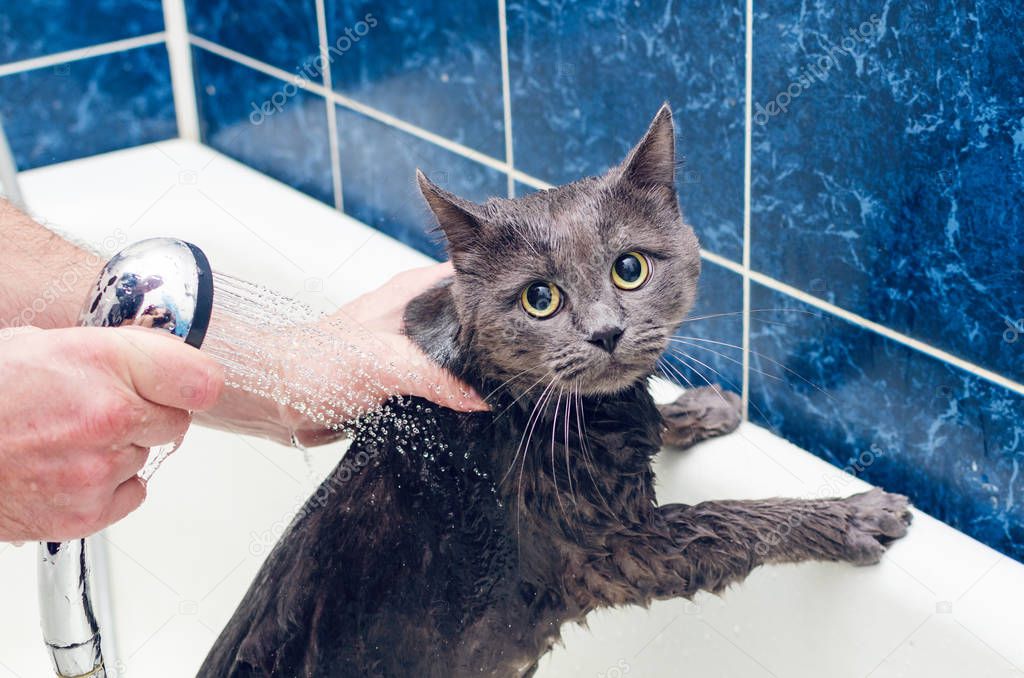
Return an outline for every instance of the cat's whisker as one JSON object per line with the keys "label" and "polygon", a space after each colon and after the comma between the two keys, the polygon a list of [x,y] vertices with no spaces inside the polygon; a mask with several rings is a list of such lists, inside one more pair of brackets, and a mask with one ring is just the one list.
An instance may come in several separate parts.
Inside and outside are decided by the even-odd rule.
{"label": "cat's whisker", "polygon": [[[517,517],[516,521],[517,543],[521,550],[521,517],[523,508],[524,498],[522,494],[522,480],[527,458],[526,452],[535,427],[540,418],[553,391],[554,384],[557,380],[557,375],[551,379],[534,408],[536,415],[529,427],[528,436],[526,434],[524,451],[520,465],[516,495]],[[518,449],[516,455],[518,457]]]}
{"label": "cat's whisker", "polygon": [[556,499],[562,513],[565,518],[568,526],[570,521],[568,515],[565,511],[558,485],[557,476],[557,470],[555,460],[555,441],[556,431],[561,404],[564,391],[564,387],[560,387],[559,390],[552,422],[552,426],[550,456],[552,475]]}
{"label": "cat's whisker", "polygon": [[[679,341],[678,343],[685,344],[691,347],[710,352],[735,364],[742,366],[742,361],[736,359],[724,353],[707,346],[703,346],[696,343],[685,341]],[[768,378],[780,381],[784,380],[777,375],[772,374],[756,368],[750,367],[751,370]]]}
{"label": "cat's whisker", "polygon": [[[776,365],[818,391],[825,396],[832,400],[836,400],[833,396],[821,387],[780,362],[752,349],[748,349],[749,353]],[[725,342],[698,337],[679,335],[679,336],[670,338],[669,342],[680,340],[689,340],[708,343],[727,347],[743,351],[743,347]]]}
{"label": "cat's whisker", "polygon": [[717,372],[706,364],[684,352],[678,351],[672,351],[673,355],[682,362],[689,369],[706,383],[716,394],[726,406],[730,406],[730,404],[723,395],[722,391],[722,387],[717,384],[712,383],[705,375],[690,364],[687,359],[692,360],[713,371]]}
{"label": "cat's whisker", "polygon": [[[520,453],[524,449],[529,439],[527,435],[528,431],[532,436],[532,425],[536,425],[536,421],[539,417],[539,409],[546,398],[544,397],[553,386],[557,377],[552,377],[551,381],[546,385],[532,409],[519,444],[508,469],[498,484],[503,484],[505,480],[513,470]],[[545,375],[542,379],[546,378],[549,375]]]}
{"label": "cat's whisker", "polygon": [[[725,378],[724,375],[713,367],[702,362],[688,353],[680,351],[679,349],[670,349],[670,353],[684,362],[688,368],[698,374],[707,381],[707,380],[701,373],[686,362],[687,358],[694,360],[713,372],[725,385],[731,387],[738,393],[741,389],[736,384]],[[752,401],[748,401],[748,405],[754,409],[757,414],[767,421],[768,419],[764,412]],[[715,388],[716,392],[719,389]]]}
{"label": "cat's whisker", "polygon": [[574,506],[578,506],[573,485],[573,475],[570,468],[569,451],[569,429],[573,406],[575,387],[574,385],[570,385],[566,403],[566,414],[564,424],[564,441],[563,450],[565,461],[565,465],[570,493],[570,497]]}
{"label": "cat's whisker", "polygon": [[585,410],[582,397],[577,389],[577,401],[579,417],[577,421],[581,442],[581,451],[585,464],[586,469],[598,496],[607,511],[611,515],[615,515],[602,491],[600,486],[594,474],[594,466],[596,463],[591,453],[586,431]]}
{"label": "cat's whisker", "polygon": [[[675,374],[686,383],[687,388],[693,389],[695,386],[681,371],[670,363],[659,358],[659,361],[661,361],[667,369]],[[669,380],[678,383],[677,379],[674,378]]]}
{"label": "cat's whisker", "polygon": [[504,415],[523,398],[532,392],[541,382],[554,373],[554,369],[549,369],[548,372],[543,375],[522,393],[517,397],[507,406],[498,413],[494,415],[490,424],[489,427],[494,425],[499,418]]}
{"label": "cat's whisker", "polygon": [[542,368],[538,367],[530,367],[523,370],[503,382],[493,389],[483,397],[485,401],[504,387],[525,374]]}
{"label": "cat's whisker", "polygon": [[[711,382],[702,373],[687,362],[687,358],[696,361],[714,373],[727,385],[737,390],[737,386],[725,378],[719,371],[688,354],[679,350],[670,350],[670,353],[683,362],[686,367],[702,378],[727,406],[731,406],[725,398],[719,386]],[[768,420],[762,410],[750,401],[749,404],[763,419]],[[683,376],[681,370],[675,369],[674,371],[681,376]],[[673,367],[668,361],[664,361],[667,366]],[[692,383],[684,377],[683,377],[692,388]]]}

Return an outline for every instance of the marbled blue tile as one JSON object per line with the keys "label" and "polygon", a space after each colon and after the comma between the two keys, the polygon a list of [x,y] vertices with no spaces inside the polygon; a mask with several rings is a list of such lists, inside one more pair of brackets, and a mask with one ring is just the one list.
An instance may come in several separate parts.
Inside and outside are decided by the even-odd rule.
{"label": "marbled blue tile", "polygon": [[415,178],[415,171],[418,167],[433,181],[447,190],[471,200],[481,201],[494,196],[505,197],[507,193],[507,176],[502,173],[357,113],[338,107],[337,114],[345,212],[358,219],[431,256],[445,258],[441,236],[433,231],[434,220],[419,192]]}
{"label": "marbled blue tile", "polygon": [[86,3],[81,0],[5,0],[0,6],[0,63],[7,63],[161,31],[165,28],[161,0],[94,0]]}
{"label": "marbled blue tile", "polygon": [[240,0],[186,0],[188,21],[190,32],[256,59],[290,72],[300,73],[304,78],[319,83],[323,82],[319,60],[319,40],[314,0],[259,0],[253,3]]}
{"label": "marbled blue tile", "polygon": [[[752,366],[775,377],[771,379],[751,371],[751,418],[839,467],[860,468],[860,477],[889,490],[907,494],[919,508],[1018,560],[1024,560],[1024,397],[890,340],[755,284],[752,288],[752,307],[791,309],[751,328]],[[850,493],[849,487],[836,493]]]}
{"label": "marbled blue tile", "polygon": [[499,159],[504,159],[504,132],[497,2],[448,3],[440,0],[362,0],[354,3],[346,0],[326,0],[328,37],[332,51],[331,75],[334,88],[338,92],[425,129]]}
{"label": "marbled blue tile", "polygon": [[712,382],[738,394],[742,391],[742,279],[740,275],[708,261],[703,261],[697,303],[679,329],[665,356],[673,365],[666,370],[673,380],[682,386],[703,386]]}
{"label": "marbled blue tile", "polygon": [[621,160],[632,145],[638,141],[663,100],[671,102],[675,115],[680,159],[679,188],[683,210],[707,249],[739,262],[742,250],[744,131],[745,14],[742,0],[682,4],[667,0],[645,2],[550,0],[509,0],[508,31],[515,167],[546,181],[560,183],[601,172]]}
{"label": "marbled blue tile", "polygon": [[14,74],[0,78],[0,114],[19,169],[23,170],[175,137],[177,129],[167,53],[164,45],[156,45]]}
{"label": "marbled blue tile", "polygon": [[193,59],[202,139],[204,143],[240,161],[328,204],[333,204],[333,194],[326,106],[323,98],[198,48],[193,48]]}
{"label": "marbled blue tile", "polygon": [[871,5],[843,0],[783,0],[759,11],[754,25],[754,95],[752,215],[752,267],[866,317],[1018,380],[1024,379],[1024,340],[1011,343],[1013,326],[1024,314],[1024,5],[1006,0],[976,0],[942,5],[919,0]]}

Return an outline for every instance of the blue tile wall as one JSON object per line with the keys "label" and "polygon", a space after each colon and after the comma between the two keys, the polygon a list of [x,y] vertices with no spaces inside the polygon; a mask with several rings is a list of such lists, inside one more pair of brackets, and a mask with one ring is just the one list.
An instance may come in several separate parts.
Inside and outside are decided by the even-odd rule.
{"label": "blue tile wall", "polygon": [[337,115],[341,168],[344,185],[344,206],[346,213],[379,229],[432,256],[444,258],[443,247],[438,235],[432,232],[433,219],[420,194],[415,179],[415,171],[418,167],[436,184],[465,198],[482,201],[491,196],[504,195],[507,184],[507,175],[357,113],[338,108]]}
{"label": "blue tile wall", "polygon": [[460,3],[456,6],[440,0],[402,0],[351,2],[347,0],[326,1],[328,41],[338,51],[330,67],[335,91],[495,158],[504,159],[504,129],[497,2]]}
{"label": "blue tile wall", "polygon": [[515,0],[508,2],[508,36],[515,167],[552,184],[598,173],[620,160],[641,135],[662,102],[670,101],[675,114],[681,164],[678,181],[682,206],[706,248],[735,260],[741,259],[743,212],[745,3],[740,0],[694,3],[593,1]]}
{"label": "blue tile wall", "polygon": [[326,203],[333,204],[332,174],[328,143],[326,103],[323,98],[201,49],[193,48],[193,58],[202,140],[214,148]]}
{"label": "blue tile wall", "polygon": [[754,19],[753,102],[752,267],[859,314],[1019,381],[1024,377],[1024,342],[1008,343],[1003,335],[1024,313],[1024,4],[999,0],[975,0],[959,3],[883,3],[783,0],[761,10]]}
{"label": "blue tile wall", "polygon": [[0,114],[18,169],[27,169],[175,137],[177,129],[166,48],[159,44],[12,74],[0,78]]}
{"label": "blue tile wall", "polygon": [[254,3],[241,0],[187,0],[186,8],[189,32],[287,71],[301,73],[305,78],[318,83],[323,81],[317,60],[319,54],[319,38],[314,0],[282,0]]}
{"label": "blue tile wall", "polygon": [[85,2],[81,0],[6,0],[0,9],[0,63],[7,63],[161,31],[165,28],[161,0],[104,0]]}
{"label": "blue tile wall", "polygon": [[787,296],[754,284],[751,299],[752,306],[773,309],[771,321],[755,324],[751,332],[752,366],[761,372],[751,371],[751,418],[840,467],[862,468],[858,475],[875,484],[909,495],[918,507],[1011,556],[1024,561],[1024,504],[1020,500],[1024,478],[1024,397],[874,333],[803,304]]}
{"label": "blue tile wall", "polygon": [[[955,4],[793,0],[754,4],[751,75],[753,119],[746,125],[746,3],[596,0],[508,0],[506,11],[509,100],[504,100],[499,2],[446,4],[436,0],[324,0],[325,25],[319,27],[315,0],[186,0],[189,29],[196,35],[307,80],[306,90],[197,47],[192,54],[202,141],[331,205],[333,171],[341,173],[344,211],[436,257],[444,254],[413,179],[417,166],[447,189],[476,200],[507,193],[510,172],[516,195],[532,192],[530,177],[556,184],[603,171],[624,157],[663,100],[671,101],[677,123],[680,203],[707,251],[725,258],[724,265],[705,262],[697,306],[673,343],[678,380],[741,388],[745,324],[750,330],[749,416],[838,466],[870,460],[858,473],[870,481],[909,494],[919,507],[1012,556],[1024,560],[1024,505],[1019,501],[1024,450],[1024,184],[1024,6],[1004,0],[968,0]],[[166,50],[156,45],[0,77],[0,108],[20,167],[32,167],[173,136],[176,130]],[[161,3],[151,0],[40,3],[9,3],[0,14],[0,64],[162,30]],[[826,312],[835,305],[938,350],[919,351]],[[331,51],[331,90],[316,69],[321,28]],[[744,215],[745,138],[750,132],[750,211]],[[750,254],[751,297],[744,300],[744,250]],[[511,112],[512,157],[506,157],[505,107]],[[969,362],[964,370],[938,359],[948,352]],[[339,166],[332,169],[331,132],[337,134]]]}

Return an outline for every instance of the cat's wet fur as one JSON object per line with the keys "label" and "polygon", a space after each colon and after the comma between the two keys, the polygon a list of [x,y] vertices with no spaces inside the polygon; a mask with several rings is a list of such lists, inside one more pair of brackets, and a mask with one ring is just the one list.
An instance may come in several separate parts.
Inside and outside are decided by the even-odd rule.
{"label": "cat's wet fur", "polygon": [[[693,302],[700,265],[697,240],[679,213],[674,186],[674,139],[670,109],[665,106],[627,160],[604,175],[514,200],[493,200],[478,206],[448,194],[420,175],[421,188],[447,237],[457,275],[412,301],[406,312],[407,332],[430,355],[490,398],[492,413],[461,414],[415,399],[390,402],[388,412],[415,422],[417,433],[388,415],[363,428],[346,454],[366,461],[355,469],[343,461],[321,488],[324,507],[301,512],[273,551],[209,655],[199,676],[519,676],[532,674],[540,657],[558,640],[561,624],[581,620],[594,609],[722,590],[762,563],[834,560],[864,564],[875,562],[888,542],[903,535],[910,518],[906,498],[877,490],[845,499],[733,501],[656,505],[651,460],[665,440],[683,445],[732,429],[739,423],[735,400],[712,401],[707,391],[690,392],[660,413],[645,387],[657,357]],[[617,255],[632,250],[651,256],[651,281],[636,291],[619,290],[609,283],[609,268]],[[525,314],[517,296],[533,280],[555,281],[564,292],[563,309],[542,321]],[[624,331],[612,352],[588,340],[611,325]]]}

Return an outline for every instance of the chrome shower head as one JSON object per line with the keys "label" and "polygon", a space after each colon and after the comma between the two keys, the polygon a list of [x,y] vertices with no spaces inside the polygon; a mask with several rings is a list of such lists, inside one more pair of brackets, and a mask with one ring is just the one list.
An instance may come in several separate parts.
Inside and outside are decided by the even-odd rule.
{"label": "chrome shower head", "polygon": [[[209,326],[213,303],[213,277],[207,258],[199,248],[187,242],[170,238],[154,238],[135,243],[115,255],[103,269],[80,317],[80,325],[97,327],[140,326],[163,330],[199,349]],[[93,599],[96,574],[93,567],[90,539],[79,539],[67,542],[45,542],[40,544],[38,569],[41,624],[45,641],[57,676],[103,678],[107,675],[101,645],[101,636]],[[156,453],[157,458],[173,449],[173,445]]]}
{"label": "chrome shower head", "polygon": [[94,292],[81,312],[80,325],[98,327],[132,325],[162,329],[182,339],[191,346],[200,348],[209,324],[213,301],[213,279],[208,260],[202,250],[190,243],[172,238],[154,238],[135,243],[118,253],[106,264],[97,281]]}

